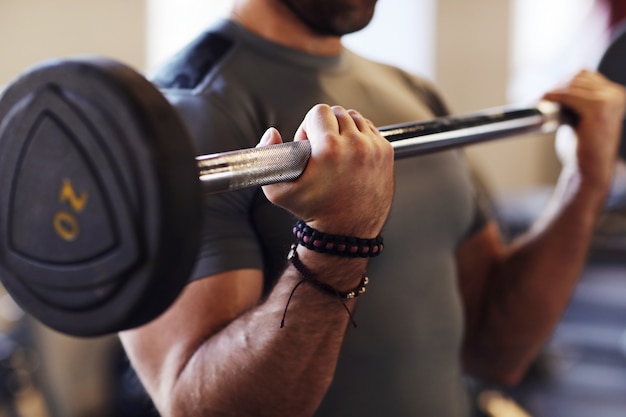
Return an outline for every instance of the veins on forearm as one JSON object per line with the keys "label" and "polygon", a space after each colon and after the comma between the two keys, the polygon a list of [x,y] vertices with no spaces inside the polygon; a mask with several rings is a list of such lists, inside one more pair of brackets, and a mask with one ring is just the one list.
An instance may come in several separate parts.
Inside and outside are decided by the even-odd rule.
{"label": "veins on forearm", "polygon": [[314,288],[304,285],[294,295],[289,306],[288,319],[284,329],[279,327],[287,297],[297,279],[292,270],[288,277],[284,277],[267,299],[260,305],[245,313],[205,341],[194,353],[180,374],[176,389],[182,396],[180,402],[181,406],[189,406],[187,399],[201,400],[204,413],[220,415],[263,415],[264,409],[273,416],[284,415],[311,415],[324,395],[332,379],[339,350],[348,321],[348,316],[339,301],[319,292]]}

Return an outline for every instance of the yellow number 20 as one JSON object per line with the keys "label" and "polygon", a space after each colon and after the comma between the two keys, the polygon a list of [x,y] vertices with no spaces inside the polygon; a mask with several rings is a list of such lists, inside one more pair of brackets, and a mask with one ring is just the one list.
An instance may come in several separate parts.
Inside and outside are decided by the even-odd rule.
{"label": "yellow number 20", "polygon": [[[65,210],[60,210],[55,215],[53,221],[54,228],[58,236],[67,241],[72,241],[78,237],[80,230],[78,222],[75,216],[71,213]],[[59,195],[59,201],[62,203],[68,203],[74,213],[79,213],[83,211],[86,205],[88,196],[85,192],[78,194],[75,191],[70,180],[65,179]]]}

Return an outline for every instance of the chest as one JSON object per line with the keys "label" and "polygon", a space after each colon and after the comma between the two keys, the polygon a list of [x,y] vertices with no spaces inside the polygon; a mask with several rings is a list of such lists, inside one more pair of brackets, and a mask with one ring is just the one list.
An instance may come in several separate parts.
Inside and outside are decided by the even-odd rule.
{"label": "chest", "polygon": [[400,239],[419,243],[419,247],[426,251],[454,251],[457,245],[471,223],[474,213],[474,201],[471,181],[463,159],[455,150],[430,155],[397,160],[395,164],[396,180],[395,195],[389,219],[385,228]]}

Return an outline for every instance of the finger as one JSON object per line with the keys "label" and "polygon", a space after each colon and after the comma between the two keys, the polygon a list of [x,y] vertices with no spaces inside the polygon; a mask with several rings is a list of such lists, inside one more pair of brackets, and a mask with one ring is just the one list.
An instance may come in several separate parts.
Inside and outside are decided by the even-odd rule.
{"label": "finger", "polygon": [[356,133],[360,132],[354,119],[351,112],[340,106],[333,106],[331,111],[333,111],[339,127],[339,134],[352,133]]}
{"label": "finger", "polygon": [[371,120],[367,119],[366,119],[368,126],[371,132],[372,132],[379,137],[384,138],[382,134],[378,128]]}
{"label": "finger", "polygon": [[351,109],[347,111],[350,116],[355,124],[358,130],[362,132],[366,132],[370,130],[369,123],[368,125],[368,120],[363,117],[358,111]]}
{"label": "finger", "polygon": [[308,140],[308,138],[306,135],[305,125],[305,121],[303,120],[299,126],[295,134],[294,135],[294,141]]}
{"label": "finger", "polygon": [[272,127],[267,129],[256,146],[257,148],[270,145],[283,143],[282,138],[278,130]]}
{"label": "finger", "polygon": [[294,141],[303,140],[307,140],[312,137],[321,137],[327,133],[339,133],[339,125],[336,117],[331,107],[325,104],[317,104],[308,111],[303,121],[299,127],[294,137]]}
{"label": "finger", "polygon": [[348,112],[352,118],[355,124],[359,131],[363,133],[372,134],[379,137],[382,137],[382,135],[378,129],[371,120],[367,119],[361,113],[351,108]]}
{"label": "finger", "polygon": [[577,74],[565,85],[548,92],[543,97],[547,99],[554,99],[559,100],[566,96],[577,97],[587,97],[591,94],[596,94],[611,83],[600,73],[583,70]]}

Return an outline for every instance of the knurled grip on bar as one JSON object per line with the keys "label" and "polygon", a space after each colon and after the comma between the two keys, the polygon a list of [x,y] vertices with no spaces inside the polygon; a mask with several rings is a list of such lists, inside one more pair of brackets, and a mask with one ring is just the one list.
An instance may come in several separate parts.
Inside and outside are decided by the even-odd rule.
{"label": "knurled grip on bar", "polygon": [[[544,134],[555,132],[559,125],[565,122],[560,106],[552,102],[540,101],[536,107],[522,108],[501,107],[458,116],[447,116],[425,121],[379,127],[381,134],[392,143],[395,158],[399,159],[496,139],[531,133]],[[304,170],[311,154],[310,141],[296,141],[282,144],[200,156],[197,157],[199,174],[205,193],[209,194],[294,180],[298,178]]]}
{"label": "knurled grip on bar", "polygon": [[200,178],[204,191],[208,194],[295,180],[299,177],[304,170],[311,154],[311,149],[309,141],[297,141],[257,148],[253,148],[235,151],[202,156],[197,157]]}

